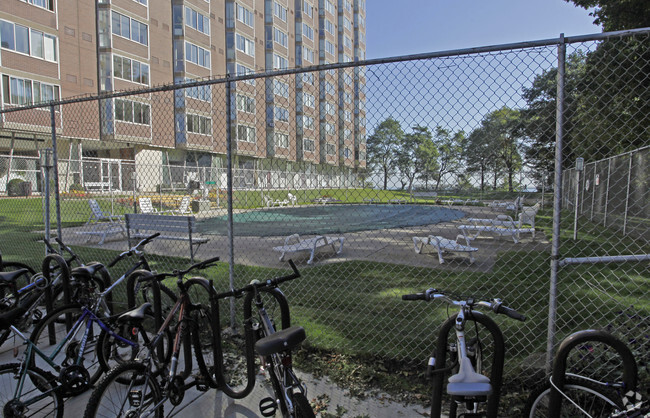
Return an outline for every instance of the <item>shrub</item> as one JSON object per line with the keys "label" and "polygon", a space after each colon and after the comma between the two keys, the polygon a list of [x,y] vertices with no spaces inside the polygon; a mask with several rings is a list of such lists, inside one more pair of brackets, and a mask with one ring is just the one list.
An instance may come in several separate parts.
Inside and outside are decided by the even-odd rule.
{"label": "shrub", "polygon": [[10,180],[8,184],[7,185],[7,192],[8,196],[19,196],[23,195],[23,192],[22,183],[24,183],[24,180],[16,178],[11,180]]}
{"label": "shrub", "polygon": [[71,192],[82,192],[84,191],[84,187],[80,184],[76,183],[74,183],[70,185],[69,190]]}

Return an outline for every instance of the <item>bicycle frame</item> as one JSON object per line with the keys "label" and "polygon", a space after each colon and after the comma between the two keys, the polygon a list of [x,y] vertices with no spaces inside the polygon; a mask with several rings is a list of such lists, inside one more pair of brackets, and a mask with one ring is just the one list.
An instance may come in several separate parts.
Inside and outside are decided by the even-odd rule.
{"label": "bicycle frame", "polygon": [[[81,363],[93,322],[100,326],[99,327],[121,342],[129,345],[132,347],[137,348],[138,344],[124,338],[113,331],[92,311],[86,307],[82,307],[82,313],[70,330],[68,331],[66,335],[55,347],[50,356],[44,355],[30,340],[30,344],[39,352],[41,357],[57,370],[59,369],[52,360],[59,354],[65,343],[71,339],[81,328],[81,325],[88,319],[83,338],[82,338],[78,356],[74,363],[79,366]],[[50,334],[50,340],[52,344],[54,343],[53,339],[53,335]]]}
{"label": "bicycle frame", "polygon": [[[502,382],[505,353],[505,346],[502,332],[494,320],[478,311],[466,311],[466,307],[461,307],[463,324],[468,320],[475,321],[487,329],[492,336],[494,343],[494,353],[490,377],[490,382],[492,386],[492,394],[487,397],[487,417],[497,417]],[[443,324],[439,332],[436,346],[433,384],[433,395],[431,417],[440,417],[442,410],[442,400],[445,372],[445,365],[447,353],[449,331],[456,326],[459,313],[448,318]],[[467,357],[463,330],[456,329],[456,337],[459,342],[459,356]]]}

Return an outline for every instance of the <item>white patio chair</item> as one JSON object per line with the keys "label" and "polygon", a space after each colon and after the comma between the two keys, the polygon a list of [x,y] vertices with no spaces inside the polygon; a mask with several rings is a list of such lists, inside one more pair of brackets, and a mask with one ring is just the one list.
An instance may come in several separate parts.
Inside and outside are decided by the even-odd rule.
{"label": "white patio chair", "polygon": [[[458,235],[456,241],[439,236],[430,235],[427,237],[413,237],[414,249],[416,253],[420,254],[426,244],[433,246],[436,250],[438,254],[439,263],[442,264],[445,262],[443,256],[444,253],[465,253],[469,256],[470,263],[474,263],[475,260],[473,254],[474,252],[478,251],[478,248],[470,246],[469,239],[463,235]],[[465,240],[465,244],[460,243],[461,238]]]}

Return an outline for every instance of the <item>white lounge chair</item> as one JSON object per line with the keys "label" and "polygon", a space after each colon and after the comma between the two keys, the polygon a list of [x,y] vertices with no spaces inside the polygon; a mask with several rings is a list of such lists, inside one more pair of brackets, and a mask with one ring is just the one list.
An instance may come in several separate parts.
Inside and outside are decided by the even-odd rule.
{"label": "white lounge chair", "polygon": [[[113,215],[102,211],[99,205],[95,199],[90,199],[88,201],[91,211],[91,216],[85,225],[93,224],[89,231],[78,231],[77,234],[89,236],[85,242],[89,242],[93,236],[99,236],[100,238],[98,244],[102,245],[107,237],[115,234],[126,233],[125,226],[120,222],[122,218],[121,216]],[[104,220],[108,222],[99,222]]]}
{"label": "white lounge chair", "polygon": [[140,213],[145,214],[168,214],[172,212],[170,211],[159,211],[158,209],[154,208],[152,203],[151,198],[146,197],[142,197],[138,200],[140,211]]}
{"label": "white lounge chair", "polygon": [[88,202],[91,210],[91,214],[86,224],[87,225],[93,222],[98,222],[104,220],[111,222],[115,222],[121,220],[122,218],[121,216],[115,215],[102,211],[98,203],[95,199],[89,199]]}
{"label": "white lounge chair", "polygon": [[487,219],[467,218],[468,224],[459,225],[458,228],[466,239],[473,240],[477,238],[482,232],[489,233],[499,236],[509,236],[513,238],[514,243],[518,243],[522,233],[530,233],[534,235],[535,229],[531,227],[525,227],[519,222],[515,222],[509,215],[499,215],[493,219]]}
{"label": "white lounge chair", "polygon": [[178,209],[174,210],[171,211],[171,214],[176,215],[191,215],[192,211],[190,207],[191,200],[189,196],[184,196],[181,200]]}
{"label": "white lounge chair", "polygon": [[522,208],[523,204],[523,199],[521,196],[516,198],[513,202],[508,202],[494,201],[488,205],[488,206],[496,209],[513,210],[513,211]]}
{"label": "white lounge chair", "polygon": [[[472,253],[478,251],[478,248],[470,246],[469,240],[464,235],[458,235],[456,241],[439,236],[430,235],[427,237],[413,237],[414,249],[416,253],[420,254],[425,244],[433,246],[437,251],[440,265],[444,263],[443,253],[447,252],[460,253],[466,253],[470,259],[470,263],[474,263],[475,260]],[[462,238],[465,240],[466,245],[459,242]]]}
{"label": "white lounge chair", "polygon": [[[302,238],[297,234],[293,234],[286,238],[283,246],[273,247],[273,250],[281,252],[280,261],[283,261],[286,254],[288,253],[310,251],[310,257],[307,263],[312,264],[316,250],[321,247],[331,245],[332,249],[336,254],[340,254],[342,250],[344,239],[343,237],[318,236],[311,238]],[[338,249],[337,251],[334,244],[338,243]]]}
{"label": "white lounge chair", "polygon": [[524,225],[530,225],[533,229],[532,235],[534,240],[535,236],[535,217],[541,206],[538,202],[537,204],[528,207],[524,206],[518,216],[519,222],[520,227]]}
{"label": "white lounge chair", "polygon": [[273,199],[266,196],[264,198],[266,207],[269,208],[274,206],[278,206],[280,207],[285,206],[289,204],[289,200],[278,200],[280,199],[273,200]]}

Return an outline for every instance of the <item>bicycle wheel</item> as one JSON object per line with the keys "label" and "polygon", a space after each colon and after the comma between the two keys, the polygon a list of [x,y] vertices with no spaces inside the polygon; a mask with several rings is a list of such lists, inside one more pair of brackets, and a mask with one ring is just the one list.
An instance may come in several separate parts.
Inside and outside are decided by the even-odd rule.
{"label": "bicycle wheel", "polygon": [[[592,417],[609,417],[613,412],[622,410],[622,402],[619,396],[615,392],[606,390],[604,387],[583,379],[568,377],[565,382],[564,390],[565,395],[570,399],[564,398],[562,402],[562,406],[561,417],[576,417],[585,416],[575,404],[585,411]],[[550,382],[547,382],[533,391],[529,397],[524,410],[524,417],[547,417],[551,388]]]}
{"label": "bicycle wheel", "polygon": [[215,328],[209,309],[203,305],[192,313],[193,322],[192,329],[192,342],[198,367],[203,377],[208,385],[213,388],[217,388],[215,358],[215,343],[216,333],[220,331]]}
{"label": "bicycle wheel", "polygon": [[161,391],[155,377],[151,375],[145,365],[137,362],[129,362],[119,365],[104,376],[91,394],[83,418],[108,417],[126,417],[153,416],[163,418],[163,405]]}
{"label": "bicycle wheel", "polygon": [[20,380],[16,378],[22,366],[18,363],[0,365],[0,407],[4,417],[62,417],[64,408],[63,400],[56,388],[56,379],[53,375],[38,368],[27,368],[27,374],[20,395],[16,397]]}
{"label": "bicycle wheel", "polygon": [[[61,366],[61,371],[59,376],[65,396],[73,396],[83,392],[98,380],[103,372],[98,360],[96,352],[96,345],[101,329],[95,321],[92,321],[88,330],[88,318],[82,321],[79,320],[82,313],[82,307],[78,305],[67,305],[55,309],[34,327],[30,340],[53,361],[56,365]],[[47,367],[45,361],[38,356],[33,356],[30,360],[30,367]],[[72,325],[71,331],[67,331],[65,318],[67,314],[71,317]],[[80,354],[81,345],[85,336],[87,336],[84,352]]]}
{"label": "bicycle wheel", "polygon": [[[111,328],[116,334],[125,339],[138,344],[136,347],[130,345],[120,340],[105,330],[102,330],[98,338],[97,345],[97,354],[99,363],[105,373],[120,364],[135,360],[137,355],[143,347],[148,346],[156,335],[156,330],[154,326],[154,318],[148,314],[142,321],[129,321],[111,326]],[[157,367],[153,372],[155,376],[168,364],[171,357],[172,345],[172,336],[170,331],[167,329],[163,331],[162,340],[160,344],[162,348],[162,357],[157,359],[156,363]]]}
{"label": "bicycle wheel", "polygon": [[[161,316],[160,320],[163,321],[174,306],[178,298],[178,296],[173,291],[163,284],[160,284],[160,296]],[[136,283],[135,302],[135,307],[139,306],[146,302],[152,303],[152,308],[155,304],[153,288],[150,282],[146,282],[143,286],[139,287]]]}
{"label": "bicycle wheel", "polygon": [[311,406],[309,402],[305,396],[302,392],[296,392],[291,395],[292,401],[294,408],[294,417],[299,418],[315,418],[315,415]]}

